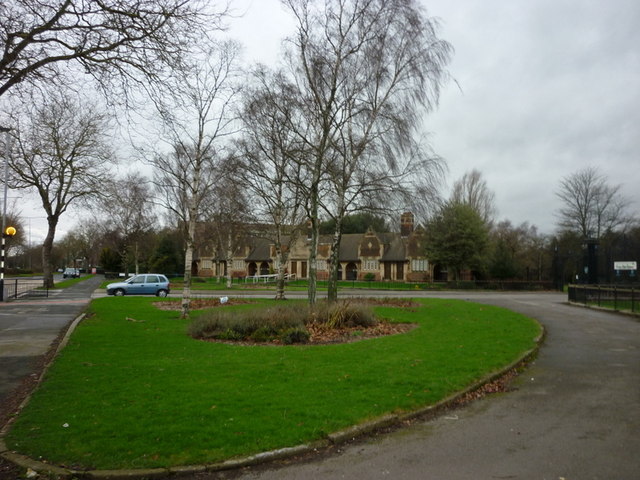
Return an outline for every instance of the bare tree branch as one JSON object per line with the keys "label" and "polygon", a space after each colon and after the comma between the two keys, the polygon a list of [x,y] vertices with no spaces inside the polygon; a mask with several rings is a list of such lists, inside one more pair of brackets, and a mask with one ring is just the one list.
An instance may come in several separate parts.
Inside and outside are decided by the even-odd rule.
{"label": "bare tree branch", "polygon": [[20,89],[22,84],[74,84],[79,73],[85,73],[97,80],[106,91],[126,96],[134,83],[141,87],[160,80],[164,67],[179,65],[185,53],[211,30],[221,27],[220,21],[227,13],[226,7],[216,13],[207,8],[207,2],[202,0],[66,0],[60,1],[44,0],[14,0],[0,4],[0,97],[13,89]]}

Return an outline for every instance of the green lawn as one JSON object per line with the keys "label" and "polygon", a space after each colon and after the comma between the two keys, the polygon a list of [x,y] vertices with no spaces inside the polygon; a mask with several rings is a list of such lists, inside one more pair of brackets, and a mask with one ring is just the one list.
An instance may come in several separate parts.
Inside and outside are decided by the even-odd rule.
{"label": "green lawn", "polygon": [[[392,412],[406,411],[432,404],[508,364],[532,347],[541,328],[535,321],[503,309],[460,301],[432,299],[420,300],[422,307],[411,310],[389,307],[376,307],[377,314],[401,322],[415,322],[420,326],[409,333],[347,344],[318,346],[237,346],[193,340],[185,334],[188,322],[178,319],[178,313],[157,310],[153,304],[157,299],[136,297],[94,299],[89,317],[82,322],[5,439],[11,450],[68,467],[105,469],[154,467],[208,463],[248,454],[309,442],[351,425]],[[250,304],[227,308],[256,308]]]}
{"label": "green lawn", "polygon": [[93,275],[84,274],[80,276],[81,277],[64,279],[54,284],[54,289],[64,289],[93,277]]}

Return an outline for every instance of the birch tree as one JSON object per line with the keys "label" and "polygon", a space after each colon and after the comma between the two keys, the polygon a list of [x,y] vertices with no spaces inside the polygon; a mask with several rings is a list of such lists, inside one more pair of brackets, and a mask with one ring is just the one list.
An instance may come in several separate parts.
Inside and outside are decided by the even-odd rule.
{"label": "birch tree", "polygon": [[239,181],[241,177],[234,160],[230,159],[225,166],[225,178],[236,179],[236,181],[219,182],[213,189],[212,201],[207,210],[206,220],[213,226],[213,235],[216,241],[219,254],[224,260],[226,264],[226,287],[231,289],[233,278],[232,273],[234,256],[241,251],[242,247],[246,246],[251,233],[250,228],[253,218],[247,197],[244,192],[245,188]]}
{"label": "birch tree", "polygon": [[244,126],[243,140],[239,143],[240,158],[243,163],[242,176],[252,197],[255,198],[254,211],[258,219],[273,226],[260,234],[273,243],[275,252],[277,278],[275,299],[285,299],[285,275],[291,246],[295,243],[303,227],[306,226],[305,201],[300,175],[300,159],[305,153],[303,146],[291,128],[291,123],[297,123],[294,117],[299,116],[299,106],[296,102],[297,96],[295,89],[281,73],[271,73],[262,68],[255,72],[256,86],[247,92],[241,116]]}
{"label": "birch tree", "polygon": [[163,206],[173,213],[184,229],[185,241],[185,262],[184,285],[182,297],[182,318],[188,317],[190,308],[192,265],[195,246],[197,223],[202,220],[205,207],[215,184],[229,180],[221,177],[220,168],[224,158],[228,137],[235,132],[232,106],[238,92],[238,71],[236,65],[239,48],[234,42],[223,42],[214,45],[205,52],[204,58],[177,72],[172,97],[157,99],[156,105],[164,127],[163,139],[173,147],[171,154],[156,155],[151,162],[154,169],[154,183],[161,196]]}
{"label": "birch tree", "polygon": [[[314,3],[303,0],[284,0],[296,19],[297,31],[289,40],[290,48],[288,58],[306,115],[306,127],[300,130],[311,154],[305,164],[308,193],[309,214],[312,230],[309,264],[309,303],[315,302],[319,216],[322,182],[328,172],[333,180],[333,210],[337,230],[334,236],[334,251],[340,239],[341,220],[364,190],[390,184],[412,170],[406,162],[416,158],[415,127],[420,124],[420,115],[434,107],[438,99],[440,86],[446,77],[445,67],[451,52],[451,46],[437,37],[437,25],[415,1],[397,0],[330,0]],[[332,262],[330,298],[334,300],[338,265],[336,256]],[[376,172],[389,172],[385,179],[371,175],[373,165]]]}

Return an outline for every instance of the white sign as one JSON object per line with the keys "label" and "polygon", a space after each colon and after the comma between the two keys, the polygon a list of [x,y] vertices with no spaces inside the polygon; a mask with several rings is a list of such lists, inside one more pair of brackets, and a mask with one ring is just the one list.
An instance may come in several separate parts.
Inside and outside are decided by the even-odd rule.
{"label": "white sign", "polygon": [[614,270],[637,270],[637,262],[635,261],[618,261],[614,262]]}

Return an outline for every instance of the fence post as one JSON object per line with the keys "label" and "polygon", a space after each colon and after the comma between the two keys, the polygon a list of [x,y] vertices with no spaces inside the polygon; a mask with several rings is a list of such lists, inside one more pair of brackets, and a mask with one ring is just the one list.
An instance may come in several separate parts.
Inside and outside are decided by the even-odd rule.
{"label": "fence post", "polygon": [[16,277],[15,281],[14,298],[17,299],[18,297],[18,280]]}
{"label": "fence post", "polygon": [[618,298],[617,291],[617,285],[614,285],[614,310],[618,311],[618,305],[617,307],[618,301],[617,303]]}
{"label": "fence post", "polygon": [[635,298],[634,287],[632,284],[631,289],[631,312],[634,313],[635,313]]}

